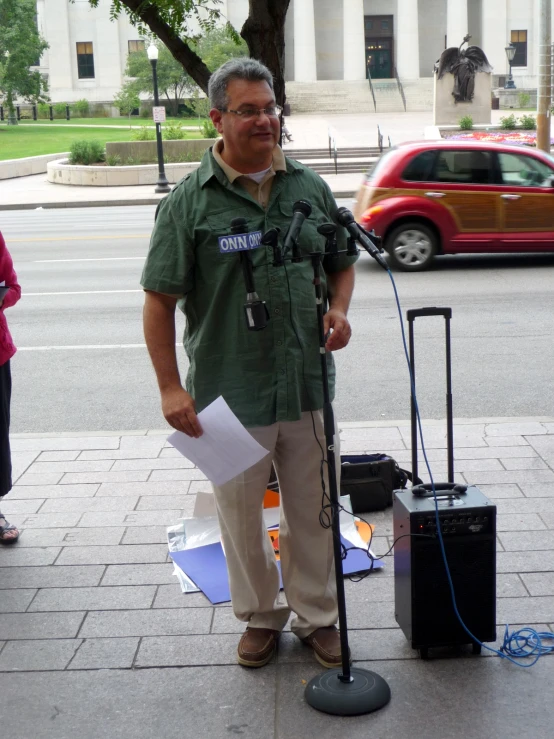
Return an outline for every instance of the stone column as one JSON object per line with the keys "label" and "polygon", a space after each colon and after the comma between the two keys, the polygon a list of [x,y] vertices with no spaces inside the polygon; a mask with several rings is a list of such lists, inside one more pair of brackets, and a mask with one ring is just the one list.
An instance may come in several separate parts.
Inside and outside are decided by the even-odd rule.
{"label": "stone column", "polygon": [[396,29],[395,39],[396,57],[396,67],[401,81],[407,79],[418,79],[420,75],[418,9],[418,0],[397,0]]}
{"label": "stone column", "polygon": [[508,75],[509,67],[506,56],[505,49],[510,40],[510,36],[507,27],[507,0],[482,0],[482,47],[490,63],[493,67],[493,75]]}
{"label": "stone column", "polygon": [[363,0],[343,0],[343,55],[344,63],[343,80],[366,80],[365,43],[364,16],[364,4]]}
{"label": "stone column", "polygon": [[[44,14],[43,18],[44,34],[50,45],[48,52],[48,63],[49,85],[52,97],[55,102],[63,99],[73,87],[73,78],[72,71],[76,66],[76,47],[71,41],[69,26],[69,11],[72,6],[65,0],[49,0],[48,4],[44,3]],[[55,95],[59,89],[59,96]]]}
{"label": "stone column", "polygon": [[464,37],[468,32],[468,9],[467,0],[447,0],[447,47],[459,47]]}
{"label": "stone column", "polygon": [[314,0],[294,0],[294,79],[298,82],[312,82],[317,80],[316,61],[315,32],[314,13]]}

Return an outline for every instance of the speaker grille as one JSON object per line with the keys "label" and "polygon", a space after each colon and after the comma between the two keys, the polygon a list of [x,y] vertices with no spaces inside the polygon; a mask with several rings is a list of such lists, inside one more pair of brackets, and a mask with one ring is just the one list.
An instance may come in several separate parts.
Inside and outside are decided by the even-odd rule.
{"label": "speaker grille", "polygon": [[[458,610],[467,627],[480,641],[493,641],[495,637],[495,618],[496,608],[495,537],[491,534],[481,535],[453,536],[444,538],[446,553],[455,593]],[[460,624],[455,614],[452,599],[439,542],[435,540],[413,538],[412,544],[412,642],[414,646],[455,644],[469,642],[470,638]]]}

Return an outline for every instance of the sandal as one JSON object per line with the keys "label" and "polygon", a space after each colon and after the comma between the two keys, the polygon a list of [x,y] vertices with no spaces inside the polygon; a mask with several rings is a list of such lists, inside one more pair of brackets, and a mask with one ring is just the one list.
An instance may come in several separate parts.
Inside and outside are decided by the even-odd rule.
{"label": "sandal", "polygon": [[[0,525],[0,543],[5,544],[9,544],[13,543],[17,541],[19,537],[19,532],[15,525],[9,523],[0,512],[0,521],[4,520],[4,525]],[[15,531],[15,536],[11,533]],[[5,534],[12,534],[7,536]]]}

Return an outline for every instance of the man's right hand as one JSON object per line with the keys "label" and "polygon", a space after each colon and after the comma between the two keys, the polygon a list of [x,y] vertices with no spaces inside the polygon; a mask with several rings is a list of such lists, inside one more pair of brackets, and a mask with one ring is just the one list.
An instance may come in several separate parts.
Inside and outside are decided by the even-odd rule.
{"label": "man's right hand", "polygon": [[203,432],[195,410],[195,402],[191,395],[182,388],[178,388],[174,390],[169,390],[162,393],[162,410],[165,418],[170,425],[177,430],[182,432],[191,437],[196,438],[200,437]]}

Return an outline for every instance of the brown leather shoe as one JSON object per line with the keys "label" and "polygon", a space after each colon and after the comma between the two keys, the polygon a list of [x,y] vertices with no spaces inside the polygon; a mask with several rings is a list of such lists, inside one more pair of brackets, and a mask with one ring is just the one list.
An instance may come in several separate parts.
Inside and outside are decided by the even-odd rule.
{"label": "brown leather shoe", "polygon": [[260,667],[266,665],[271,659],[275,652],[280,632],[275,630],[262,628],[253,628],[247,627],[239,642],[238,649],[238,664],[249,667]]}
{"label": "brown leather shoe", "polygon": [[318,628],[307,637],[302,640],[311,646],[318,661],[326,668],[336,668],[342,665],[340,637],[339,632],[335,626]]}

